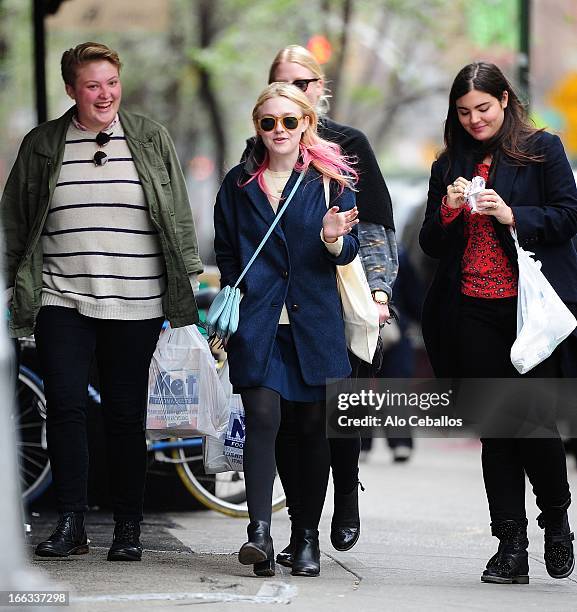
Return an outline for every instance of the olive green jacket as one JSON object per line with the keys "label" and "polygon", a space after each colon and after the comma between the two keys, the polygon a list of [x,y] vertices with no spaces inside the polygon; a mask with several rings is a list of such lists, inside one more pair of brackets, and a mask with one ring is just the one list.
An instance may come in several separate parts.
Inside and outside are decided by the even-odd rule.
{"label": "olive green jacket", "polygon": [[[0,216],[4,232],[5,252],[4,270],[6,287],[13,287],[10,328],[11,337],[22,337],[33,332],[37,314],[41,306],[43,257],[41,236],[46,220],[51,200],[62,165],[66,134],[75,109],[73,106],[60,118],[41,124],[26,135],[8,179],[0,203]],[[164,314],[174,328],[198,322],[198,313],[188,274],[203,272],[198,252],[197,240],[184,179],[171,138],[165,128],[152,120],[136,114],[120,111],[120,119],[149,208],[152,223],[158,231],[165,262],[167,277],[167,290],[163,300]]]}

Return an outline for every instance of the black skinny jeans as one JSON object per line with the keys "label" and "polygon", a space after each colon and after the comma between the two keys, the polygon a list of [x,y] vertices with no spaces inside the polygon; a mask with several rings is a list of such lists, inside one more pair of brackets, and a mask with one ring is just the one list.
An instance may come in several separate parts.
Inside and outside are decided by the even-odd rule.
{"label": "black skinny jeans", "polygon": [[[525,474],[527,475],[535,493],[538,507],[544,512],[555,512],[568,507],[570,498],[565,455],[562,443],[557,433],[557,438],[482,438],[482,462],[483,474],[492,523],[511,519],[521,521],[526,520],[525,503]],[[474,298],[463,295],[458,325],[459,333],[459,358],[461,365],[461,377],[466,378],[516,378],[520,376],[510,362],[510,349],[516,337],[516,298],[488,299]],[[558,350],[551,356],[524,376],[544,378],[561,376]],[[551,424],[555,433],[557,425]]]}
{"label": "black skinny jeans", "polygon": [[318,528],[326,493],[329,468],[329,451],[325,433],[325,416],[324,403],[314,403],[288,402],[282,399],[278,393],[267,388],[241,389],[241,396],[245,411],[245,440],[243,459],[248,508],[251,521],[261,520],[270,524],[271,518],[272,491],[275,474],[275,442],[282,422],[286,425],[285,418],[289,418],[295,443],[291,454],[281,458],[281,464],[277,466],[284,486],[283,473],[290,472],[291,479],[291,491],[299,498],[299,514],[294,526],[312,529]]}
{"label": "black skinny jeans", "polygon": [[72,308],[50,306],[41,308],[36,325],[35,336],[47,403],[47,441],[58,508],[60,512],[87,511],[88,446],[87,441],[87,390],[91,365],[95,356],[98,366],[106,442],[108,468],[114,515],[114,520],[142,520],[142,513],[146,468],[145,414],[146,410],[149,366],[164,318],[137,321],[107,320],[85,317]]}

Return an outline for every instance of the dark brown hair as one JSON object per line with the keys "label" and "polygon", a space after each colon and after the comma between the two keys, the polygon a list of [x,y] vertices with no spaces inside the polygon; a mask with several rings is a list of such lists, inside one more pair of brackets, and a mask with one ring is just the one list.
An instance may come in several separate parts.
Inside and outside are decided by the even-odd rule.
{"label": "dark brown hair", "polygon": [[76,78],[76,70],[81,64],[92,61],[108,61],[116,67],[119,73],[122,65],[117,52],[111,49],[104,44],[92,42],[85,42],[64,52],[61,59],[61,67],[62,77],[66,85],[74,87]]}
{"label": "dark brown hair", "polygon": [[[449,96],[449,106],[444,131],[445,148],[441,154],[446,154],[450,158],[468,151],[472,151],[483,157],[488,154],[504,154],[518,166],[543,161],[543,156],[535,153],[532,138],[542,130],[536,129],[530,122],[525,108],[509,82],[498,67],[492,63],[476,62],[467,65],[458,73],[452,85]],[[460,123],[457,111],[457,100],[473,90],[482,91],[502,101],[504,91],[508,92],[508,102],[504,112],[504,120],[499,132],[488,141],[481,143],[477,141],[467,133]]]}

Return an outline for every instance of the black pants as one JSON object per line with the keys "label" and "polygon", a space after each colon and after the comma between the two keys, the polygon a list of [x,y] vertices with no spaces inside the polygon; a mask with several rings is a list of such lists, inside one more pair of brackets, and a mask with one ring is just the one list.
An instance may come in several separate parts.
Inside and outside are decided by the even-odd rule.
{"label": "black pants", "polygon": [[[565,455],[562,443],[558,436],[551,438],[482,438],[482,469],[492,522],[511,519],[525,520],[525,473],[532,485],[538,507],[544,512],[568,507],[570,498]],[[462,296],[462,305],[458,322],[459,340],[459,358],[461,365],[461,376],[465,378],[511,378],[520,376],[510,362],[510,349],[516,337],[516,298],[484,299]],[[524,376],[544,378],[561,376],[558,350],[554,354]],[[556,433],[556,425],[551,425]]]}
{"label": "black pants", "polygon": [[87,441],[87,390],[92,359],[96,357],[99,374],[103,416],[106,438],[108,467],[115,520],[141,520],[146,470],[145,416],[149,365],[157,342],[163,319],[159,318],[139,321],[105,320],[85,317],[73,309],[49,306],[41,308],[37,321],[35,335],[47,402],[47,441],[58,508],[60,512],[85,511],[87,507],[88,446]]}
{"label": "black pants", "polygon": [[[248,508],[251,521],[262,520],[270,523],[271,517],[272,490],[275,473],[275,442],[282,422],[286,428],[288,418],[291,424],[291,432],[294,436],[293,454],[281,457],[277,467],[288,497],[293,495],[299,498],[299,513],[295,526],[313,529],[318,528],[327,488],[329,465],[329,451],[325,433],[325,416],[324,403],[286,402],[275,392],[267,388],[241,389],[241,396],[245,411],[245,442],[243,459]],[[287,474],[290,482],[287,487]]]}

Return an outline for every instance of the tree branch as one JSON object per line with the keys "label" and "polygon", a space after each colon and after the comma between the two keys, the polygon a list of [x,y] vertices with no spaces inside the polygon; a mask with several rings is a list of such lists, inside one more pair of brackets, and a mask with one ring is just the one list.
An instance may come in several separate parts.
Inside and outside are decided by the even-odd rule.
{"label": "tree branch", "polygon": [[341,76],[343,72],[344,65],[349,42],[349,26],[352,16],[353,4],[352,0],[343,0],[341,15],[341,29],[337,44],[337,51],[335,61],[332,72],[333,76],[331,87],[333,101],[336,108],[338,105],[338,100],[340,88],[342,80]]}
{"label": "tree branch", "polygon": [[394,73],[391,85],[391,91],[397,92],[393,99],[388,101],[385,105],[381,120],[378,125],[374,135],[375,148],[379,148],[385,140],[398,114],[401,109],[424,99],[438,93],[442,93],[446,92],[447,87],[445,83],[427,87],[419,90],[415,90],[408,92],[402,92],[402,85],[397,73]]}
{"label": "tree branch", "polygon": [[[228,148],[228,142],[224,124],[224,115],[213,84],[212,77],[206,66],[199,62],[194,63],[199,79],[199,96],[208,113],[215,146],[215,164],[220,178],[224,177],[224,172]],[[213,16],[216,11],[215,6],[218,0],[198,0],[198,16],[200,48],[207,49],[212,45],[217,31],[214,23]]]}

